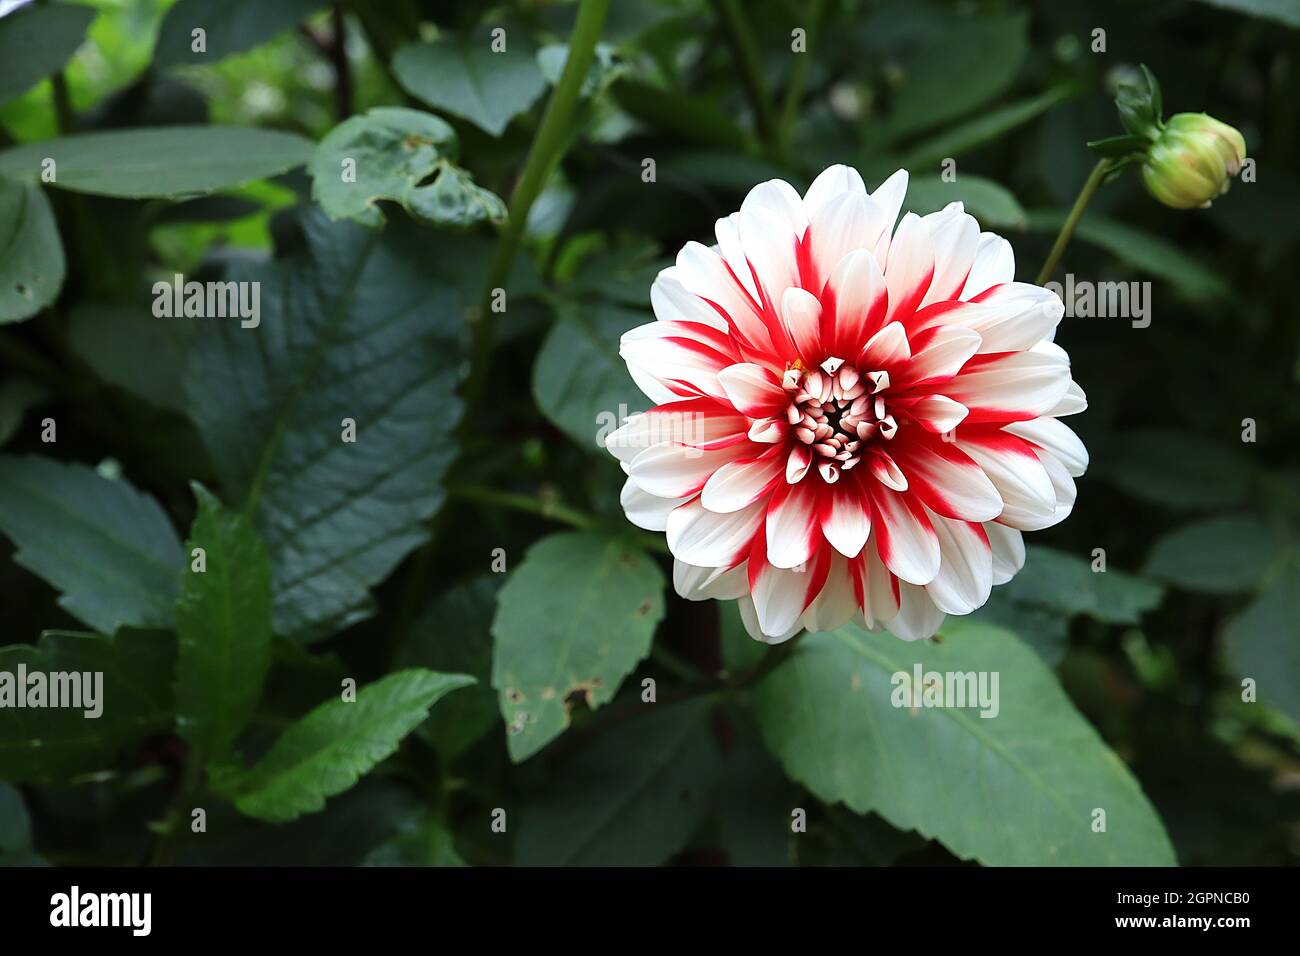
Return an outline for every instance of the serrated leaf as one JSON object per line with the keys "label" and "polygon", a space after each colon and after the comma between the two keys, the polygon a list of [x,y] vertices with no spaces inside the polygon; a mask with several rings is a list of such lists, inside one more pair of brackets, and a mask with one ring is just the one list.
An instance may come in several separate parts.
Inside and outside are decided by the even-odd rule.
{"label": "serrated leaf", "polygon": [[354,703],[338,699],[322,704],[286,730],[260,762],[227,785],[240,812],[271,822],[284,822],[324,808],[326,799],[352,787],[358,780],[395,751],[403,738],[424,720],[430,708],[446,694],[475,682],[465,675],[448,675],[416,668],[396,672],[359,690]]}
{"label": "serrated leaf", "polygon": [[[459,251],[405,221],[376,234],[349,223],[331,223],[316,209],[301,215],[308,248],[272,264],[232,268],[226,279],[261,283],[261,319],[257,328],[242,328],[239,322],[217,320],[203,326],[192,345],[186,385],[191,414],[221,478],[227,499],[248,510],[273,557],[275,632],[306,643],[368,614],[369,590],[428,536],[424,523],[444,501],[441,479],[455,453],[453,431],[462,407],[456,396],[459,336],[468,295],[482,264],[464,261]],[[356,442],[343,442],[344,418],[356,422]]]}
{"label": "serrated leaf", "polygon": [[[189,558],[176,611],[178,650],[176,700],[178,733],[196,750],[211,759],[224,758],[255,711],[271,661],[271,570],[266,548],[246,517],[225,508],[210,492],[195,483],[198,512],[185,547]],[[203,571],[196,571],[194,550],[203,549]]]}
{"label": "serrated leaf", "polygon": [[1231,515],[1214,517],[1187,525],[1161,537],[1154,546],[1144,569],[1145,574],[1185,589],[1210,593],[1229,594],[1251,589],[1260,579],[1279,552],[1279,541],[1264,522],[1252,515]]}
{"label": "serrated leaf", "polygon": [[622,540],[595,533],[559,533],[535,543],[501,590],[492,630],[495,641],[492,684],[497,689],[511,757],[518,763],[532,755],[561,733],[569,724],[570,695],[580,693],[592,709],[611,701],[624,677],[648,654],[656,626],[663,615],[663,573],[651,559]]}
{"label": "serrated leaf", "polygon": [[14,147],[0,153],[0,174],[26,183],[40,183],[44,161],[54,160],[54,176],[49,185],[72,191],[121,198],[180,198],[200,195],[274,176],[307,162],[314,144],[300,136],[279,131],[240,127],[202,126],[169,126],[88,132]]}
{"label": "serrated leaf", "polygon": [[1300,722],[1300,559],[1294,558],[1254,601],[1229,621],[1224,630],[1224,643],[1229,666],[1238,676],[1255,680],[1257,700],[1286,714],[1293,721]]}
{"label": "serrated leaf", "polygon": [[[506,206],[496,195],[476,185],[467,172],[454,165],[458,142],[454,131],[445,121],[425,112],[401,108],[376,108],[361,116],[352,117],[330,131],[317,147],[309,166],[313,197],[332,219],[349,218],[371,227],[382,225],[385,219],[376,202],[389,199],[402,205],[411,215],[433,224],[466,226],[485,221],[500,221],[506,217]],[[347,181],[343,176],[344,163],[354,163],[355,178]]]}
{"label": "serrated leaf", "polygon": [[1047,608],[1066,615],[1084,614],[1108,624],[1134,624],[1139,622],[1141,614],[1158,607],[1163,597],[1163,587],[1116,569],[1093,572],[1091,560],[1044,546],[1032,545],[1027,548],[1026,564],[1015,577],[998,591],[1024,605]]}
{"label": "serrated leaf", "polygon": [[516,863],[526,866],[651,866],[661,864],[683,848],[710,809],[713,793],[723,773],[720,756],[708,723],[709,700],[697,700],[671,706],[645,704],[651,711],[601,735],[556,771],[545,790],[525,809],[517,840]]}
{"label": "serrated leaf", "polygon": [[0,64],[5,65],[0,75],[0,104],[12,99],[61,68],[81,44],[96,12],[83,6],[59,3],[34,4],[14,10],[0,20]]}
{"label": "serrated leaf", "polygon": [[[1039,657],[1006,630],[952,618],[943,626],[943,642],[903,642],[883,633],[871,635],[854,626],[806,637],[791,657],[756,687],[753,705],[764,738],[790,774],[827,802],[842,801],[857,812],[875,811],[896,827],[937,839],[957,855],[992,865],[1171,865],[1176,861],[1162,824],[1129,771],[1078,713]],[[980,718],[980,707],[896,707],[896,673],[912,674],[915,665],[942,674],[999,674],[997,716]],[[1105,810],[1106,831],[1094,832],[1094,810]]]}
{"label": "serrated leaf", "polygon": [[[0,709],[0,779],[13,781],[58,780],[75,773],[97,770],[111,763],[120,748],[170,728],[173,718],[172,681],[176,657],[175,643],[167,633],[123,631],[113,637],[77,632],[46,631],[35,646],[18,644],[0,648],[0,675],[17,675],[20,665],[31,673],[103,674],[98,693],[92,676],[91,695],[99,698],[88,708],[82,680],[82,707],[17,708],[8,700]],[[87,710],[100,710],[99,717],[85,717]],[[0,700],[5,700],[5,688],[0,677]]]}
{"label": "serrated leaf", "polygon": [[976,218],[982,227],[1023,229],[1027,223],[1027,217],[1024,209],[1009,190],[992,180],[970,174],[961,174],[952,182],[946,182],[939,176],[916,177],[910,180],[904,208],[921,215],[937,211],[954,201],[962,201],[967,212]]}
{"label": "serrated leaf", "polygon": [[456,587],[438,596],[416,622],[398,654],[398,667],[417,666],[439,671],[466,674],[475,678],[478,683],[453,697],[431,713],[419,729],[419,735],[448,759],[454,759],[498,725],[499,717],[496,695],[491,686],[492,649],[491,626],[499,580],[495,575],[488,575]]}
{"label": "serrated leaf", "polygon": [[628,414],[645,410],[651,404],[636,386],[619,354],[619,340],[625,331],[651,320],[645,312],[603,303],[563,304],[559,317],[547,334],[533,367],[532,388],[537,405],[546,417],[588,452],[603,452],[599,437],[615,430]]}
{"label": "serrated leaf", "polygon": [[82,465],[68,464],[35,456],[0,456],[0,528],[18,547],[14,560],[62,592],[58,603],[71,614],[99,632],[112,635],[122,626],[171,628],[174,618],[174,606],[184,565],[180,541],[165,514],[153,499],[135,490],[126,480],[111,480]]}
{"label": "serrated leaf", "polygon": [[[307,19],[313,13],[327,4],[322,0],[180,0],[166,14],[159,29],[154,56],[156,66],[195,65],[211,65],[231,54],[248,50],[269,40]],[[204,52],[194,52],[192,30],[204,30]]]}
{"label": "serrated leaf", "polygon": [[29,318],[53,302],[61,290],[65,274],[65,258],[56,223],[47,197],[39,186],[20,183],[0,176],[0,324]]}
{"label": "serrated leaf", "polygon": [[403,46],[393,57],[392,68],[397,79],[409,93],[430,105],[467,120],[493,136],[500,136],[513,118],[528,109],[542,93],[546,84],[535,58],[535,52],[514,36],[509,37],[505,51],[493,52],[487,32],[480,31],[471,36],[445,36],[433,41]]}

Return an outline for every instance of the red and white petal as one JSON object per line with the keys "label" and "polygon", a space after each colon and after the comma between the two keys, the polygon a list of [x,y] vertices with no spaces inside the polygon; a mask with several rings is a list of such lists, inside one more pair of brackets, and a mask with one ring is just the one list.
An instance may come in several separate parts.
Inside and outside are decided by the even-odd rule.
{"label": "red and white petal", "polygon": [[858,353],[864,343],[882,327],[888,308],[888,293],[885,277],[874,255],[864,250],[857,250],[843,257],[832,272],[822,292],[823,316],[823,340],[830,354],[847,359]]}
{"label": "red and white petal", "polygon": [[682,284],[677,266],[662,269],[652,284],[650,294],[652,308],[657,319],[662,321],[698,322],[711,326],[725,333],[729,330],[726,320],[702,298],[689,292]]}
{"label": "red and white petal", "polygon": [[1004,423],[1029,420],[1047,414],[1066,394],[1070,384],[1069,362],[1049,351],[1040,351],[1041,344],[1031,351],[975,356],[944,388],[944,394],[968,407],[967,425],[987,422]]}
{"label": "red and white petal", "polygon": [[828,576],[817,596],[804,613],[800,621],[803,628],[814,633],[834,630],[849,622],[859,610],[857,595],[848,560],[838,553],[831,557]]}
{"label": "red and white petal", "polygon": [[778,568],[793,568],[808,562],[816,551],[822,536],[817,518],[819,489],[817,481],[810,480],[778,487],[768,501],[765,523],[767,561]]}
{"label": "red and white petal", "polygon": [[899,581],[883,564],[876,548],[866,548],[855,568],[860,591],[859,598],[865,627],[874,631],[895,616],[899,609]]}
{"label": "red and white petal", "polygon": [[729,407],[706,398],[674,401],[658,405],[646,412],[629,415],[620,427],[604,438],[603,445],[621,462],[630,463],[641,451],[657,445],[675,443],[696,446],[713,447],[743,440],[748,421]]}
{"label": "red and white petal", "polygon": [[774,372],[766,367],[751,363],[737,363],[726,367],[717,373],[717,379],[726,397],[735,409],[751,419],[772,417],[784,411],[789,402],[789,397],[781,387],[780,380]]}
{"label": "red and white petal", "polygon": [[732,336],[747,350],[775,357],[773,345],[758,304],[719,254],[697,242],[687,242],[676,258],[677,278],[686,290],[704,300],[726,320]]}
{"label": "red and white petal", "polygon": [[[920,385],[944,383],[956,376],[978,351],[982,341],[977,332],[960,326],[938,326],[921,333],[913,343],[914,355],[890,376],[894,387],[914,387]],[[957,401],[962,401],[945,386],[944,393]]]}
{"label": "red and white petal", "polygon": [[779,449],[774,449],[758,458],[738,460],[724,464],[708,478],[700,493],[700,501],[708,510],[720,513],[728,513],[740,510],[769,495],[783,475],[786,460]]}
{"label": "red and white petal", "polygon": [[739,442],[714,449],[704,450],[693,446],[676,443],[666,443],[652,446],[638,453],[629,465],[628,474],[644,490],[659,497],[680,498],[693,496],[701,490],[709,478],[726,463],[741,458],[752,457],[757,449],[749,442]]}
{"label": "red and white petal", "polygon": [[760,304],[774,312],[786,288],[798,285],[797,246],[807,227],[807,221],[801,198],[788,183],[780,180],[770,180],[754,187],[744,199],[738,217],[739,234],[745,257],[758,286]]}
{"label": "red and white petal", "polygon": [[822,533],[829,544],[838,552],[848,558],[856,558],[866,544],[871,530],[870,502],[858,481],[852,479],[836,483],[820,496],[818,517]]}
{"label": "red and white petal", "polygon": [[906,476],[895,460],[889,453],[878,447],[870,446],[867,452],[867,463],[871,477],[886,488],[896,492],[905,492],[908,488],[908,482]]}
{"label": "red and white petal", "polygon": [[915,421],[931,433],[941,435],[952,431],[964,420],[968,412],[965,406],[941,394],[931,394],[922,396],[906,404],[905,408]]}
{"label": "red and white petal", "polygon": [[769,644],[780,644],[792,638],[802,630],[802,625],[798,621],[785,632],[776,636],[770,636],[764,633],[752,598],[747,594],[738,601],[738,608],[742,622],[748,634],[756,640]]}
{"label": "red and white petal", "polygon": [[965,284],[960,295],[961,299],[968,300],[999,284],[1013,282],[1015,267],[1013,250],[1009,242],[996,234],[989,232],[980,233],[976,255]]}
{"label": "red and white petal", "polygon": [[992,558],[992,582],[994,586],[1006,583],[1012,579],[1025,564],[1026,555],[1022,532],[997,522],[989,522],[984,525],[984,530],[990,543]]}
{"label": "red and white petal", "polygon": [[635,525],[646,530],[659,532],[666,530],[668,517],[672,510],[683,503],[683,498],[663,498],[652,495],[640,488],[631,477],[625,481],[620,496],[620,502],[628,519]]}
{"label": "red and white petal", "polygon": [[740,238],[738,213],[734,213],[726,217],[718,219],[715,224],[715,235],[718,241],[717,246],[718,253],[726,263],[731,272],[755,302],[760,301],[759,293],[744,253]]}
{"label": "red and white petal", "polygon": [[784,419],[772,417],[770,418],[760,418],[753,421],[747,434],[749,440],[756,443],[773,444],[782,442],[789,433],[789,425]]}
{"label": "red and white petal", "polygon": [[830,563],[830,551],[823,551],[808,565],[789,569],[776,566],[764,558],[764,543],[762,537],[757,537],[748,559],[748,569],[750,592],[761,631],[768,639],[781,637],[799,622],[802,615],[820,592],[828,576]]}
{"label": "red and white petal", "polygon": [[981,525],[949,519],[932,513],[930,517],[940,544],[942,559],[938,574],[926,587],[928,594],[938,608],[947,614],[966,615],[984,605],[988,598],[993,584],[993,559],[989,540]]}
{"label": "red and white petal", "polygon": [[979,242],[979,229],[976,219],[965,213],[963,203],[953,202],[940,211],[921,218],[929,230],[934,248],[934,277],[920,305],[924,306],[933,302],[955,299],[964,286],[976,255]]}
{"label": "red and white petal", "polygon": [[856,250],[872,251],[885,228],[884,213],[864,192],[860,194],[847,194],[825,205],[815,214],[810,216],[809,228],[803,239],[801,253],[804,259],[801,263],[801,274],[804,288],[819,293],[828,278],[845,255]]}
{"label": "red and white petal", "polygon": [[1015,282],[998,285],[961,310],[947,317],[947,321],[962,324],[978,331],[985,340],[981,352],[1021,351],[1030,349],[1039,343],[1050,339],[1064,314],[1064,304],[1055,294],[1039,286]]}
{"label": "red and white petal", "polygon": [[674,557],[687,563],[704,567],[731,567],[743,561],[748,554],[755,534],[761,531],[765,512],[765,503],[759,502],[737,512],[719,514],[708,510],[696,499],[680,506],[670,513],[666,529],[667,544]]}
{"label": "red and white petal", "polygon": [[1004,430],[1033,443],[1059,461],[1071,477],[1079,477],[1085,473],[1089,463],[1089,456],[1086,448],[1075,432],[1062,422],[1053,417],[1040,417],[1031,421],[1017,422],[1004,426]]}
{"label": "red and white petal", "polygon": [[921,503],[909,493],[898,493],[877,487],[870,493],[873,507],[872,526],[877,550],[882,561],[891,572],[903,581],[919,585],[928,584],[938,573],[941,556],[937,537]]}
{"label": "red and white petal", "polygon": [[749,593],[747,567],[745,563],[733,568],[713,568],[696,566],[674,559],[673,582],[676,593],[686,600],[701,601],[710,599],[723,600],[737,599]]}
{"label": "red and white petal", "polygon": [[681,397],[704,395],[716,398],[726,398],[717,379],[717,372],[739,360],[740,356],[728,337],[712,327],[696,322],[657,321],[628,331],[621,338],[619,353],[630,367],[638,368]]}
{"label": "red and white petal", "polygon": [[928,508],[946,517],[963,521],[980,522],[994,519],[1002,513],[1004,504],[998,490],[980,465],[953,443],[928,435],[914,433],[895,441],[897,457],[908,480],[909,492],[919,497]]}
{"label": "red and white petal", "polygon": [[903,218],[891,241],[885,269],[885,276],[889,299],[886,321],[907,319],[919,308],[931,284],[935,269],[935,253],[928,229],[917,215],[908,212]]}
{"label": "red and white petal", "polygon": [[819,365],[824,356],[821,336],[822,304],[816,296],[802,288],[793,287],[786,289],[780,300],[780,318],[787,335],[808,367]]}
{"label": "red and white petal", "polygon": [[997,520],[1014,528],[1025,530],[1043,526],[1042,522],[1049,521],[1056,508],[1056,493],[1050,476],[1030,443],[1001,431],[980,431],[959,435],[956,445],[979,465],[997,490],[1005,505]]}
{"label": "red and white petal", "polygon": [[891,238],[907,189],[909,174],[905,169],[899,169],[880,184],[870,196],[883,213],[885,226],[876,247],[873,251],[878,262],[885,263],[891,246]]}
{"label": "red and white petal", "polygon": [[1039,452],[1038,457],[1050,478],[1055,496],[1055,505],[1050,519],[1044,523],[1028,527],[1024,530],[1041,530],[1055,525],[1066,519],[1072,511],[1077,497],[1077,491],[1075,483],[1063,465],[1051,453]]}
{"label": "red and white petal", "polygon": [[793,485],[802,481],[810,466],[812,457],[808,446],[800,443],[791,446],[786,465],[786,483]]}
{"label": "red and white petal", "polygon": [[900,582],[899,591],[899,612],[886,625],[889,631],[900,639],[907,641],[923,640],[932,637],[940,628],[945,618],[944,612],[938,608],[925,588],[912,585],[905,582]]}
{"label": "red and white petal", "polygon": [[911,358],[911,349],[906,330],[901,322],[891,322],[874,334],[863,347],[858,362],[859,366],[871,370],[888,370],[897,366]]}
{"label": "red and white petal", "polygon": [[856,169],[842,164],[827,166],[814,180],[804,195],[803,200],[806,215],[811,222],[824,207],[850,199],[855,195],[867,196],[866,189],[861,176]]}

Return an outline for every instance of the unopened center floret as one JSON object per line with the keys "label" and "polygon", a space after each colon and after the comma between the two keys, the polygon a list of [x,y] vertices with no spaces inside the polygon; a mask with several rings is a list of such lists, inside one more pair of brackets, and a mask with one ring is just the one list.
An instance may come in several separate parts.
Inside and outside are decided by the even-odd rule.
{"label": "unopened center floret", "polygon": [[809,371],[796,362],[784,373],[782,385],[790,400],[786,415],[796,440],[810,446],[818,472],[827,483],[838,481],[841,472],[851,469],[858,463],[867,442],[877,438],[889,440],[897,433],[897,423],[888,412],[884,395],[890,384],[887,371],[862,372],[840,359],[832,356],[818,368]]}

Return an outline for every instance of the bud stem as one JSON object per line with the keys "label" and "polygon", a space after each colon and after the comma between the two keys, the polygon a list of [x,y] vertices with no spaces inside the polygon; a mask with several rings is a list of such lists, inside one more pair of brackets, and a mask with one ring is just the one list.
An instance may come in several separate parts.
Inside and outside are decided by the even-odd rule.
{"label": "bud stem", "polygon": [[1101,184],[1111,165],[1111,160],[1103,158],[1095,166],[1078,195],[1070,212],[1059,232],[1046,260],[1035,281],[1036,285],[1043,285],[1051,277],[1089,202]]}

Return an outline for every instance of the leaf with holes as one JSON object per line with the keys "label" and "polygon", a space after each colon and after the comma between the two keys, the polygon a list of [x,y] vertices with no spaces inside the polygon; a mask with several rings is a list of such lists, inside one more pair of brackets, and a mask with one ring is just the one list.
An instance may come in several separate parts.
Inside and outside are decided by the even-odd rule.
{"label": "leaf with holes", "polygon": [[651,559],[621,539],[594,533],[563,533],[551,535],[533,546],[502,588],[492,629],[495,642],[492,685],[497,689],[511,757],[518,762],[537,752],[569,726],[570,695],[581,694],[592,709],[611,701],[623,679],[649,651],[656,626],[663,615],[663,573]]}

